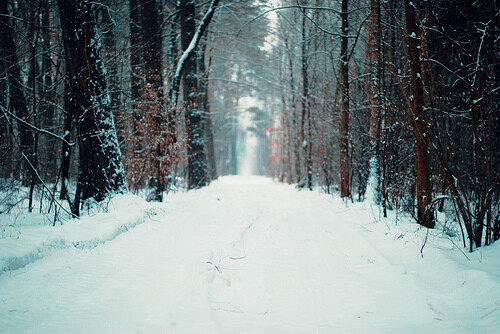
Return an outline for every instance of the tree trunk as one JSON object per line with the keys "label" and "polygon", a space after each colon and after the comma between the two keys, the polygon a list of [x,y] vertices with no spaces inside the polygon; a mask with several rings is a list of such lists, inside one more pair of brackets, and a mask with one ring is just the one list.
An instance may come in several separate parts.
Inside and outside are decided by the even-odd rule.
{"label": "tree trunk", "polygon": [[414,118],[415,127],[416,149],[416,165],[417,219],[419,224],[429,228],[433,228],[435,224],[430,206],[431,200],[431,194],[429,160],[429,154],[426,142],[426,118],[423,109],[423,85],[421,77],[420,41],[416,23],[415,5],[419,3],[415,0],[404,0],[405,7],[406,29],[408,44],[408,57],[410,64],[412,99],[411,112]]}
{"label": "tree trunk", "polygon": [[131,84],[131,88],[132,110],[136,109],[140,95],[139,90],[142,85],[144,72],[141,67],[142,52],[141,35],[141,22],[139,2],[138,0],[129,0],[130,29],[130,59],[131,71],[130,76]]}
{"label": "tree trunk", "polygon": [[[49,29],[53,23],[53,17],[49,2],[48,0],[44,0],[41,16],[41,24],[43,28],[43,39],[42,70],[42,85],[41,92],[43,101],[42,103],[44,111],[42,115],[44,128],[45,128],[52,132],[55,132],[56,122],[55,103],[56,101],[53,96],[53,90],[54,90],[52,77],[53,73],[51,43],[52,45],[52,34]],[[47,137],[45,140],[45,155],[47,160],[46,165],[46,172],[48,179],[51,183],[55,180],[56,174],[56,157],[55,153],[57,144],[55,137]]]}
{"label": "tree trunk", "polygon": [[[5,117],[0,117],[0,155],[2,163],[0,165],[0,178],[5,178],[3,179],[11,178],[11,174],[14,169],[12,165],[13,160],[12,156],[13,142],[8,123]],[[0,46],[0,107],[3,110],[7,110],[8,79],[5,61],[6,56],[5,54],[5,50],[1,44]]]}
{"label": "tree trunk", "polygon": [[371,71],[370,78],[370,124],[369,128],[370,134],[370,165],[369,186],[376,202],[380,201],[380,168],[379,164],[380,150],[379,144],[380,140],[381,108],[381,64],[380,17],[380,0],[370,0],[370,19],[371,23],[369,40],[370,56],[370,67]]}
{"label": "tree trunk", "polygon": [[[301,139],[299,135],[297,135],[297,131],[299,131],[297,123],[297,119],[299,118],[298,112],[296,106],[296,95],[294,77],[294,69],[293,64],[292,53],[288,45],[288,39],[285,38],[285,47],[287,51],[289,69],[290,73],[290,90],[291,94],[290,109],[291,126],[289,142],[293,148],[293,157],[290,161],[290,169],[295,169],[295,176],[291,171],[290,176],[290,182],[300,183],[301,177],[300,151]],[[290,156],[292,155],[290,152]]]}
{"label": "tree trunk", "polygon": [[[173,82],[175,74],[178,49],[177,36],[178,33],[177,28],[178,14],[174,14],[176,15],[172,18],[172,22],[170,27],[169,46],[167,58],[167,68],[169,72],[168,77],[169,82]],[[177,140],[176,129],[175,131],[176,123],[176,105],[173,105],[172,101],[169,102],[171,106],[168,111],[167,120],[168,135],[170,138],[172,146],[176,144]],[[175,0],[175,11],[178,12],[180,8],[180,2]]]}
{"label": "tree trunk", "polygon": [[210,181],[217,178],[216,163],[215,157],[214,142],[212,127],[212,123],[211,108],[209,96],[209,90],[210,80],[209,80],[211,61],[208,62],[208,70],[205,63],[206,61],[207,54],[206,54],[208,47],[205,42],[203,46],[202,52],[199,58],[199,67],[202,78],[202,81],[200,85],[200,105],[203,111],[203,121],[204,133],[206,144],[206,150]]}
{"label": "tree trunk", "polygon": [[[96,29],[94,2],[73,0],[58,0],[59,12],[65,50],[66,68],[71,95],[71,99],[75,102],[70,104],[74,118],[77,122],[79,150],[80,149],[78,188],[77,193],[84,200],[92,198],[99,202],[112,192],[121,191],[126,191],[124,175],[110,103],[106,88],[106,83],[98,40],[99,36]],[[75,203],[76,208],[80,203]]]}
{"label": "tree trunk", "polygon": [[[310,109],[308,104],[309,96],[309,85],[307,71],[308,64],[306,26],[306,9],[303,9],[302,22],[302,41],[301,52],[303,89],[302,92],[302,104],[301,127],[300,131],[301,133],[301,139],[302,143],[305,169],[306,169],[307,185],[308,190],[312,190],[312,169],[311,128]],[[306,121],[307,123],[307,138],[306,135]]]}
{"label": "tree trunk", "polygon": [[342,31],[340,57],[340,80],[342,100],[341,122],[340,131],[340,165],[341,187],[341,197],[346,198],[350,196],[349,173],[349,168],[348,164],[349,156],[348,146],[349,124],[349,92],[348,69],[348,55],[347,51],[348,35],[348,0],[342,0],[341,9]]}
{"label": "tree trunk", "polygon": [[166,120],[164,117],[165,106],[163,100],[162,50],[162,36],[160,24],[161,19],[156,5],[156,1],[147,1],[143,3],[141,9],[143,51],[145,72],[147,94],[150,99],[154,98],[154,101],[149,101],[148,106],[153,109],[155,126],[153,142],[156,146],[155,153],[155,167],[156,175],[153,182],[155,189],[155,200],[161,202],[163,199],[163,193],[166,187],[166,169],[169,167],[164,163],[165,151],[165,134],[163,130]]}
{"label": "tree trunk", "polygon": [[[4,62],[10,88],[10,96],[9,111],[24,121],[29,122],[29,114],[25,95],[23,90],[23,86],[19,64],[14,40],[15,32],[9,21],[10,14],[7,9],[7,1],[0,1],[0,47],[3,51],[4,57]],[[32,130],[22,122],[18,122],[17,126],[19,133],[19,139],[21,154],[25,155],[25,159],[21,158],[22,161],[20,170],[22,183],[27,186],[31,179],[30,177],[33,171],[32,168],[34,141]]]}
{"label": "tree trunk", "polygon": [[70,89],[68,79],[65,82],[64,100],[65,120],[64,133],[63,137],[65,140],[62,145],[62,152],[61,175],[62,184],[61,185],[60,199],[64,200],[68,200],[70,207],[72,213],[77,213],[78,209],[74,207],[75,198],[70,198],[68,191],[69,191],[70,179],[69,174],[71,158],[71,147],[69,144],[73,127],[73,119],[74,113],[72,112],[77,107],[70,105],[76,101],[72,97]]}
{"label": "tree trunk", "polygon": [[[183,92],[187,133],[188,175],[188,189],[204,187],[207,183],[207,171],[205,151],[205,145],[203,133],[203,117],[197,105],[197,92],[198,82],[196,70],[196,50],[192,50],[192,55],[185,62],[183,86]],[[181,31],[181,45],[183,50],[186,51],[195,35],[195,0],[181,1],[180,11]]]}

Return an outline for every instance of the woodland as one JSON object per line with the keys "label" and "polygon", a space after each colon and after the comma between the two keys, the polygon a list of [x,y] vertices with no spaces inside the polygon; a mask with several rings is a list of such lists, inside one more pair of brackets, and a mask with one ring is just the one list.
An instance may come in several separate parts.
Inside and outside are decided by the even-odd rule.
{"label": "woodland", "polygon": [[78,217],[85,206],[105,201],[114,194],[130,192],[157,202],[165,201],[173,191],[201,189],[219,177],[247,172],[294,185],[303,192],[314,190],[341,197],[347,206],[369,197],[377,203],[384,216],[393,209],[405,212],[425,228],[434,228],[441,213],[461,232],[464,248],[472,251],[500,239],[500,48],[500,2],[495,0],[208,0],[2,0],[0,4],[0,218],[26,201],[25,211],[39,210],[55,225],[62,213]]}

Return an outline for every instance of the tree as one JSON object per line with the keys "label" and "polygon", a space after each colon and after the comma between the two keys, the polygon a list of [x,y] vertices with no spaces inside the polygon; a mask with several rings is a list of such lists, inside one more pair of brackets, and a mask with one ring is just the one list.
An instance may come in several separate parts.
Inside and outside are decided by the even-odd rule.
{"label": "tree", "polygon": [[[216,162],[213,137],[211,107],[209,101],[210,68],[211,64],[211,57],[206,56],[210,52],[206,42],[206,35],[202,47],[202,51],[198,59],[198,66],[201,77],[199,81],[199,86],[198,88],[200,96],[199,102],[199,106],[203,113],[203,127],[206,144],[206,154],[210,179],[213,180],[217,178]],[[207,59],[208,58],[208,67],[206,63]]]}
{"label": "tree", "polygon": [[197,29],[195,29],[195,2],[191,0],[189,1],[181,2],[180,10],[181,32],[181,45],[183,50],[183,54],[177,63],[175,75],[172,80],[172,87],[169,95],[176,104],[181,76],[184,72],[183,93],[187,133],[188,173],[188,189],[204,187],[207,183],[207,166],[203,128],[203,116],[197,105],[199,101],[196,95],[196,90],[198,86],[196,68],[196,49],[200,41],[202,36],[213,16],[218,0],[212,0],[209,7]]}
{"label": "tree", "polygon": [[[198,81],[196,67],[196,50],[194,49],[191,57],[186,60],[183,84],[183,93],[187,131],[188,177],[188,189],[204,187],[207,183],[207,165],[205,151],[205,146],[203,128],[203,116],[198,105],[198,94],[197,96]],[[195,35],[195,1],[182,1],[180,8],[181,32],[181,45],[183,50],[187,50]]]}
{"label": "tree", "polygon": [[[302,30],[301,53],[302,87],[302,98],[301,131],[300,129],[302,145],[305,151],[303,155],[305,159],[304,163],[306,171],[307,183],[307,189],[312,190],[312,146],[311,129],[312,123],[309,97],[310,93],[309,89],[308,70],[308,41],[306,37],[306,25],[307,9],[303,8],[302,19]],[[307,138],[305,128],[307,124]]]}
{"label": "tree", "polygon": [[371,22],[368,48],[370,53],[369,63],[370,71],[370,85],[369,89],[370,103],[370,166],[369,186],[377,202],[379,199],[379,176],[380,172],[379,165],[379,152],[381,113],[381,78],[380,74],[381,70],[381,43],[380,4],[380,0],[370,0],[370,20]]}
{"label": "tree", "polygon": [[124,175],[110,103],[106,88],[106,83],[100,51],[99,36],[96,29],[95,12],[95,4],[89,1],[69,0],[58,0],[58,5],[65,51],[66,71],[69,81],[71,108],[68,112],[72,113],[77,123],[78,143],[80,154],[78,183],[74,201],[71,204],[73,213],[78,215],[80,199],[85,200],[92,198],[99,202],[112,193],[118,191],[126,191]]}
{"label": "tree", "polygon": [[[14,40],[15,32],[9,21],[10,16],[7,7],[7,1],[1,1],[0,6],[0,49],[3,54],[0,54],[3,60],[5,72],[7,74],[9,91],[9,107],[3,110],[3,116],[4,122],[7,122],[7,112],[15,116],[18,120],[18,136],[19,148],[21,152],[21,165],[19,169],[21,173],[23,184],[28,185],[34,172],[33,160],[34,148],[34,140],[32,130],[26,123],[29,122],[29,114],[25,94],[23,90],[23,83],[16,50],[16,45]],[[10,132],[12,135],[14,129],[11,122]]]}
{"label": "tree", "polygon": [[433,228],[435,224],[432,210],[430,206],[432,194],[430,180],[429,155],[429,149],[426,142],[427,133],[426,118],[423,108],[424,104],[423,95],[423,87],[420,56],[420,36],[416,23],[415,5],[419,3],[416,1],[405,0],[406,31],[408,47],[408,58],[410,63],[411,83],[411,103],[410,110],[414,119],[414,126],[416,145],[416,182],[417,204],[417,220],[419,224],[429,228]]}
{"label": "tree", "polygon": [[349,144],[349,90],[348,67],[349,57],[347,48],[348,42],[349,25],[348,24],[348,0],[342,0],[341,9],[341,18],[342,22],[341,35],[340,62],[340,80],[342,105],[341,110],[340,143],[340,160],[341,190],[341,197],[346,198],[350,196],[349,173],[349,167],[348,163],[349,156],[349,152],[348,148]]}
{"label": "tree", "polygon": [[[483,244],[487,245],[494,241],[500,227],[498,219],[500,170],[500,154],[497,148],[500,144],[500,117],[497,111],[500,101],[498,50],[498,34],[500,30],[499,4],[494,2],[478,2],[458,1],[452,6],[448,0],[436,0],[427,4],[420,13],[425,16],[423,40],[424,64],[423,76],[431,115],[431,128],[430,147],[437,160],[439,181],[443,184],[441,199],[450,199],[456,211],[456,219],[460,224],[465,245],[464,227],[468,238],[470,251]],[[441,52],[444,47],[448,52]]]}
{"label": "tree", "polygon": [[166,122],[165,115],[165,106],[163,96],[162,54],[162,36],[160,23],[161,17],[156,5],[156,1],[148,1],[143,4],[141,8],[143,52],[146,83],[145,89],[149,96],[154,98],[155,102],[148,105],[153,108],[154,126],[153,144],[154,142],[156,176],[152,176],[155,187],[155,200],[161,202],[166,185],[166,167],[164,162],[166,153],[164,141],[168,141],[163,129]]}

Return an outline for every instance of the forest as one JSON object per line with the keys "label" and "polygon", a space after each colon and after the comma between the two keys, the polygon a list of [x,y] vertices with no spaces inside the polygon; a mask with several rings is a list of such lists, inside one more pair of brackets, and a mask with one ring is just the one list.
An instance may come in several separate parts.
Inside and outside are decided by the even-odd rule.
{"label": "forest", "polygon": [[0,333],[299,333],[495,333],[500,315],[500,0],[0,0]]}
{"label": "forest", "polygon": [[221,176],[248,173],[268,176],[306,191],[316,189],[342,198],[347,204],[371,197],[386,216],[388,210],[401,210],[425,228],[435,228],[437,216],[444,212],[447,222],[459,227],[464,247],[471,251],[500,239],[500,91],[499,68],[500,8],[498,1],[436,0],[289,0],[273,1],[253,0],[191,1],[147,0],[10,0],[0,2],[0,215],[27,201],[26,210],[38,209],[55,223],[63,212],[78,217],[85,204],[105,201],[111,194],[129,192],[160,202],[179,189],[200,189]]}

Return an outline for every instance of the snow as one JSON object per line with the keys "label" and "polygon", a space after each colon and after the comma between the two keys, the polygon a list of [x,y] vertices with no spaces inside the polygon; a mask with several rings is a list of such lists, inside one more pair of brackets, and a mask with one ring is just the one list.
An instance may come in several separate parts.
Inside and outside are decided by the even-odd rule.
{"label": "snow", "polygon": [[[430,230],[425,247],[421,250],[427,231],[391,211],[388,219],[381,218],[377,207],[369,201],[345,204],[339,199],[315,192],[297,191],[293,186],[276,183],[266,177],[223,177],[201,190],[168,194],[165,203],[149,203],[131,195],[119,195],[78,221],[70,221],[61,226],[52,227],[34,222],[39,216],[21,216],[15,224],[4,224],[5,215],[0,216],[2,228],[17,226],[19,232],[0,238],[0,259],[3,269],[0,275],[0,332],[87,333],[113,332],[121,333],[401,333],[447,332],[452,333],[487,333],[496,331],[500,314],[500,243],[466,254],[470,260],[439,230]],[[31,259],[17,266],[6,265],[24,257]]]}

